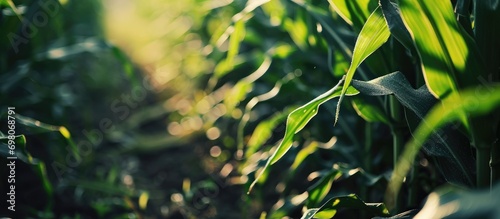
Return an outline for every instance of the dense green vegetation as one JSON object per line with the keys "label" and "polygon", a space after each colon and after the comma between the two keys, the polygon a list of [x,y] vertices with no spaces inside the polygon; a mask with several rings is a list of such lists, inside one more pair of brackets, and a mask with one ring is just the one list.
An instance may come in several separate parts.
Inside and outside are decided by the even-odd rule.
{"label": "dense green vegetation", "polygon": [[[254,10],[254,20],[261,16],[262,25],[246,21],[247,37],[241,42],[251,45],[255,38],[270,39],[270,31],[262,31],[266,26],[289,34],[288,40],[280,40],[272,45],[284,44],[297,49],[282,57],[304,73],[295,80],[301,83],[294,86],[294,103],[303,104],[288,115],[284,135],[264,158],[268,161],[250,186],[276,180],[273,171],[283,171],[284,167],[272,166],[279,161],[290,168],[286,178],[306,179],[299,170],[304,165],[311,173],[307,178],[314,183],[307,188],[293,187],[290,181],[282,181],[287,188],[281,194],[284,203],[299,199],[296,211],[307,209],[308,217],[330,218],[343,208],[354,208],[364,210],[357,216],[384,216],[417,207],[423,200],[422,194],[428,194],[444,182],[466,188],[491,188],[498,180],[497,158],[498,136],[498,100],[499,46],[495,39],[498,35],[498,28],[491,26],[489,21],[499,19],[497,3],[458,1],[350,1],[272,1],[262,6],[262,12]],[[335,136],[336,143],[327,148],[315,146],[314,140]],[[274,211],[273,215],[289,215],[294,209],[286,209],[286,204]],[[385,206],[363,205],[360,199],[372,202],[383,202]],[[317,120],[317,116],[328,116],[327,112],[322,113],[322,104],[331,115]],[[327,101],[339,96],[336,107]],[[227,60],[231,60],[232,48],[230,43]],[[232,37],[237,37],[238,20]],[[261,132],[254,132],[252,137],[263,136]],[[263,124],[270,124],[263,115]],[[287,66],[279,62],[276,67]],[[320,95],[316,92],[328,90]],[[361,197],[348,195],[350,192]],[[239,55],[246,52],[240,49]],[[283,98],[282,94],[274,99]],[[339,128],[333,128],[335,122]]]}
{"label": "dense green vegetation", "polygon": [[0,122],[2,191],[11,192],[9,181],[10,145],[16,145],[15,188],[15,213],[6,208],[0,210],[2,216],[41,218],[234,218],[498,218],[500,165],[499,137],[500,73],[500,5],[498,1],[442,0],[308,0],[162,1],[158,0],[117,2],[113,1],[2,0],[0,19]]}

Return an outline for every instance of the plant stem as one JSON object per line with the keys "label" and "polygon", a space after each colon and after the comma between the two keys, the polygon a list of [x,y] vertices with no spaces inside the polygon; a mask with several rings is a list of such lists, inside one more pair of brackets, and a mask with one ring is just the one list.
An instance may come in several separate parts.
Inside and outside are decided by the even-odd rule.
{"label": "plant stem", "polygon": [[372,137],[372,127],[371,123],[367,122],[365,125],[365,135],[364,150],[365,154],[364,159],[364,168],[366,172],[371,172],[371,157]]}
{"label": "plant stem", "polygon": [[490,188],[490,176],[491,172],[490,165],[490,161],[492,154],[492,147],[493,143],[496,138],[494,130],[492,125],[487,122],[492,119],[488,117],[479,117],[477,118],[469,119],[472,141],[473,145],[476,149],[476,184],[477,188]]}
{"label": "plant stem", "polygon": [[[362,165],[365,172],[366,173],[372,172],[371,171],[371,157],[372,137],[372,125],[370,122],[366,122],[365,125],[363,152],[363,156],[362,159],[363,164]],[[369,195],[368,188],[369,187],[362,185],[360,189],[360,193],[363,200],[368,201],[369,199]],[[368,215],[366,211],[361,211],[360,214],[360,218],[368,218]]]}
{"label": "plant stem", "polygon": [[492,186],[498,182],[500,181],[500,144],[498,140],[493,144],[493,146],[491,152],[491,158],[490,162],[491,172],[491,179],[490,185]]}
{"label": "plant stem", "polygon": [[392,127],[393,141],[393,161],[394,165],[396,165],[403,145],[403,140],[400,126],[401,116],[400,107],[399,103],[395,97],[394,96],[390,96],[390,112],[391,116],[395,123]]}
{"label": "plant stem", "polygon": [[417,200],[416,200],[418,192],[418,187],[416,177],[417,177],[418,169],[418,165],[413,165],[411,169],[410,175],[409,180],[410,178],[410,186],[408,198],[408,206],[411,207],[416,207],[417,203]]}
{"label": "plant stem", "polygon": [[476,181],[478,189],[479,188],[485,188],[489,187],[490,183],[490,165],[489,167],[490,159],[490,154],[491,150],[480,145],[476,145],[476,166],[477,176]]}
{"label": "plant stem", "polygon": [[[403,148],[404,141],[403,140],[403,136],[400,123],[401,123],[401,106],[397,100],[395,96],[390,96],[389,102],[390,106],[390,114],[394,122],[394,123],[391,128],[393,139],[393,161],[394,169],[396,169],[398,158],[401,153],[401,151]],[[401,200],[400,195],[397,195],[397,197],[393,197],[395,201],[394,211],[399,213],[399,209],[401,204]]]}
{"label": "plant stem", "polygon": [[469,9],[471,2],[471,0],[459,0],[456,5],[455,9],[456,13],[456,17],[457,21],[461,24],[465,31],[471,36],[473,36],[473,31],[471,25]]}
{"label": "plant stem", "polygon": [[[366,173],[370,173],[371,171],[371,157],[372,137],[372,127],[371,123],[367,122],[365,124],[365,135],[363,159],[363,168]],[[365,201],[369,199],[368,195],[368,191],[367,187],[363,186],[361,188],[361,193],[362,197]]]}

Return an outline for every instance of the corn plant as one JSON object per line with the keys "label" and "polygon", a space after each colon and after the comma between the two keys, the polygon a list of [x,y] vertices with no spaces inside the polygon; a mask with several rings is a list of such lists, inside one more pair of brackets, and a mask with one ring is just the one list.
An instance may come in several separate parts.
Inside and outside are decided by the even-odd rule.
{"label": "corn plant", "polygon": [[[8,149],[14,136],[16,162],[15,201],[13,210],[2,207],[2,217],[39,218],[90,217],[119,217],[135,211],[129,207],[132,199],[146,193],[132,191],[119,184],[120,173],[119,164],[112,160],[108,160],[110,165],[106,167],[100,165],[98,160],[104,159],[96,153],[108,154],[98,148],[100,144],[108,144],[105,136],[95,131],[99,121],[109,116],[109,103],[123,93],[123,88],[129,88],[138,81],[131,63],[120,50],[105,40],[99,23],[100,1],[77,2],[52,0],[42,1],[9,1],[0,1],[0,91],[1,123],[7,125],[7,117],[16,122],[10,133],[3,124],[0,133],[0,152],[2,162],[7,161],[7,157],[15,155]],[[84,132],[89,133],[91,144],[82,143]],[[122,201],[110,205],[109,200],[122,196]],[[75,190],[86,191],[87,197],[76,195]],[[8,172],[7,168],[1,167],[2,177]],[[0,183],[4,189],[10,186],[5,182]]]}
{"label": "corn plant", "polygon": [[[329,218],[341,214],[343,209],[353,208],[363,210],[357,216],[389,216],[405,210],[418,208],[425,198],[421,194],[429,194],[439,186],[450,184],[463,188],[492,189],[498,181],[498,139],[500,92],[499,88],[500,29],[494,24],[500,20],[499,3],[490,1],[368,0],[290,1],[273,0],[269,1],[248,1],[245,6],[235,5],[241,12],[235,15],[225,34],[215,35],[219,40],[218,49],[227,41],[227,56],[215,69],[215,78],[222,78],[236,71],[242,71],[242,66],[256,53],[266,56],[259,69],[232,87],[233,106],[246,103],[245,112],[239,127],[239,149],[245,153],[242,174],[250,175],[248,184],[249,194],[260,200],[278,196],[279,200],[270,211],[271,218],[301,214],[305,218]],[[472,208],[465,208],[448,213],[457,216],[469,215],[474,209],[491,216],[496,214],[485,201]],[[244,135],[251,116],[260,121],[246,141]],[[450,201],[443,190],[438,190],[428,198],[438,196]],[[471,201],[464,196],[450,199],[465,202]],[[404,217],[417,214],[416,210],[397,216]],[[275,107],[284,104],[295,104],[300,107]],[[279,112],[272,114],[265,112],[265,107]],[[269,189],[265,184],[272,184],[277,189]],[[427,205],[420,215],[432,208]],[[286,116],[285,127],[280,125]],[[303,181],[310,181],[308,189]],[[432,217],[442,217],[439,212]]]}

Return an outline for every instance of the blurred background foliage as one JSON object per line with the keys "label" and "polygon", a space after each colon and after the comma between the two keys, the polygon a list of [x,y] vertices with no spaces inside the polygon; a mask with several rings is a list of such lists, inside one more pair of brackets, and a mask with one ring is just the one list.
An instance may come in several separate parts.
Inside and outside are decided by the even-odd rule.
{"label": "blurred background foliage", "polygon": [[[470,200],[479,197],[486,203],[491,202],[484,193],[461,191],[476,187],[475,150],[468,145],[469,137],[463,125],[455,122],[441,129],[424,147],[424,153],[417,153],[411,174],[405,179],[395,209],[383,204],[386,190],[403,144],[410,139],[428,111],[439,101],[425,89],[415,92],[433,100],[414,107],[400,104],[394,96],[375,96],[364,93],[348,98],[341,103],[341,114],[336,122],[337,100],[325,102],[318,108],[311,108],[312,117],[290,137],[291,147],[278,163],[267,165],[281,145],[287,129],[287,117],[294,110],[326,92],[339,83],[350,67],[355,45],[369,18],[383,1],[369,0],[351,1],[223,0],[149,1],[124,0],[1,0],[0,39],[0,120],[7,125],[7,106],[15,107],[17,125],[16,202],[16,215],[2,207],[0,215],[30,218],[302,218],[364,218],[381,217],[408,218],[438,209],[440,213],[449,210],[447,203],[464,203],[468,206],[451,214],[459,218],[479,212],[492,218],[498,215],[491,204],[470,204]],[[417,46],[407,44],[394,34],[359,66],[353,84],[357,90],[364,81],[382,77],[387,81],[401,81],[409,96],[425,83]],[[469,20],[476,6],[468,1],[451,2]],[[0,129],[2,160],[6,161],[6,127]],[[450,159],[457,154],[438,148],[441,144],[456,145],[460,158]],[[498,66],[490,65],[491,78],[488,83],[498,83]],[[8,168],[1,166],[2,175],[6,177]],[[7,189],[7,182],[1,180],[2,189]],[[469,23],[459,20],[466,30]],[[352,89],[347,91],[348,96],[356,94]],[[492,126],[499,127],[496,116]]]}

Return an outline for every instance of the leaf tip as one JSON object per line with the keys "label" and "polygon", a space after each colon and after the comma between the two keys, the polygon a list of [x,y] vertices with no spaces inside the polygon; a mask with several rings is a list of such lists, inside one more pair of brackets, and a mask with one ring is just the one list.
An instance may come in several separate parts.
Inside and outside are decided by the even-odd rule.
{"label": "leaf tip", "polygon": [[60,126],[59,129],[59,131],[61,134],[62,135],[67,139],[68,139],[72,136],[71,135],[67,128],[63,126]]}

